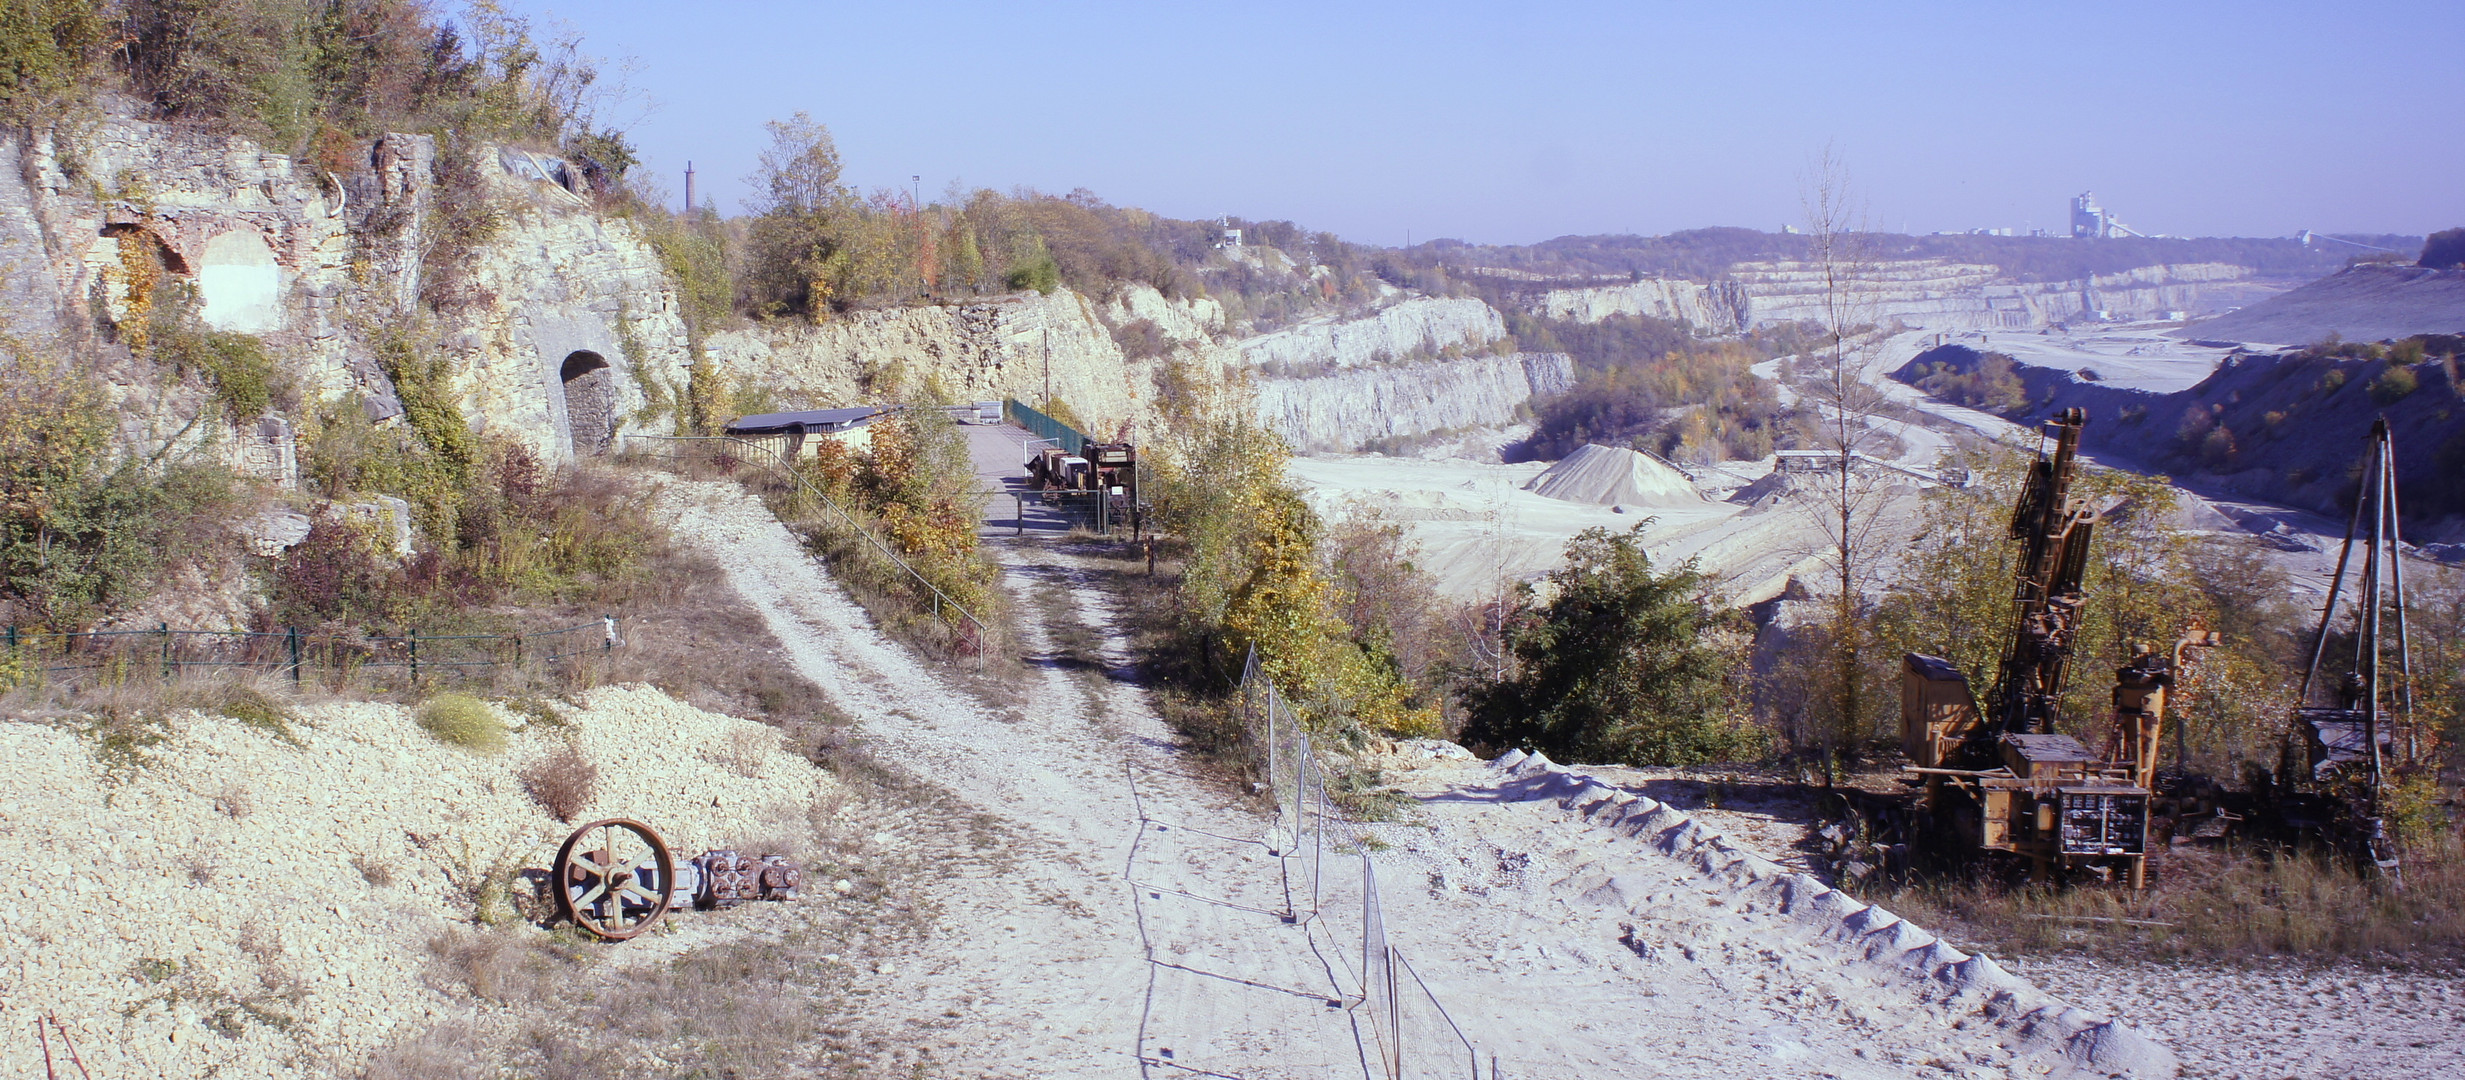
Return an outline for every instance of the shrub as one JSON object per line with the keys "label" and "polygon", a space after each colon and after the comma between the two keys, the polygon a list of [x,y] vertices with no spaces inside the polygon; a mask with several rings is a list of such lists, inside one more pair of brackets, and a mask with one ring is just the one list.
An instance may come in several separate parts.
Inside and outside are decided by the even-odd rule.
{"label": "shrub", "polygon": [[256,337],[242,333],[198,330],[182,327],[156,332],[153,349],[155,358],[181,372],[197,372],[212,386],[215,399],[225,407],[225,420],[238,424],[265,414],[274,403],[281,374]]}
{"label": "shrub", "polygon": [[521,770],[518,777],[526,794],[544,810],[560,822],[569,823],[587,807],[595,793],[598,769],[571,746],[566,745]]}
{"label": "shrub", "polygon": [[61,484],[40,492],[42,501],[22,515],[0,515],[0,599],[62,629],[120,607],[147,592],[166,570],[183,560],[209,560],[233,543],[221,524],[236,502],[230,474],[218,468],[183,464],[155,471],[126,461],[108,473],[92,472],[60,478]]}
{"label": "shrub", "polygon": [[[1381,629],[1348,626],[1338,611],[1350,598],[1322,566],[1320,518],[1283,474],[1289,450],[1280,438],[1258,426],[1234,385],[1177,363],[1159,381],[1171,425],[1150,456],[1142,455],[1142,488],[1155,494],[1154,521],[1186,551],[1172,601],[1176,638],[1165,647],[1181,681],[1193,691],[1213,692],[1238,673],[1250,649],[1305,726],[1355,746],[1366,728],[1410,737],[1439,734],[1438,710],[1415,701]],[[1209,737],[1184,724],[1194,738]]]}
{"label": "shrub", "polygon": [[1041,250],[1042,246],[1039,241],[1034,252],[1005,275],[1005,283],[1013,290],[1031,290],[1048,295],[1059,287],[1061,277],[1060,268],[1051,256]]}
{"label": "shrub", "polygon": [[[2000,352],[1979,352],[1955,345],[1932,350],[1927,354],[1944,353],[1945,359],[1928,363],[1920,356],[1922,374],[1915,382],[1916,387],[1953,404],[2009,416],[2025,411],[2029,404],[2025,384],[2017,373],[2015,358]],[[2082,377],[2094,382],[2097,376],[2083,368]]]}
{"label": "shrub", "polygon": [[[478,253],[504,229],[504,215],[487,196],[484,169],[494,167],[492,162],[482,165],[480,147],[469,137],[450,134],[441,140],[434,166],[435,176],[433,211],[421,256],[420,299],[436,311],[465,310],[490,305],[495,297],[475,280]],[[405,408],[412,407],[406,393]]]}
{"label": "shrub", "polygon": [[1112,330],[1113,338],[1127,359],[1135,360],[1148,359],[1163,355],[1173,349],[1174,343],[1152,319],[1141,318],[1125,324]]}
{"label": "shrub", "polygon": [[151,466],[139,461],[112,461],[104,380],[64,356],[0,338],[0,464],[0,608],[12,609],[12,621],[40,620],[66,630],[148,590],[162,572],[179,559],[203,559],[228,550],[231,540],[220,523],[235,502],[229,475],[219,469],[194,465]]}
{"label": "shrub", "polygon": [[2383,406],[2392,404],[2413,393],[2419,386],[2418,378],[2410,368],[2399,364],[2392,363],[2368,385],[2368,393],[2375,402]]}
{"label": "shrub", "polygon": [[272,597],[276,616],[286,624],[305,626],[339,625],[344,626],[379,625],[390,622],[400,607],[403,589],[402,572],[378,555],[373,531],[330,510],[315,520],[307,537],[280,557],[272,572]]}
{"label": "shrub", "polygon": [[467,694],[449,693],[433,698],[419,708],[416,719],[419,725],[440,742],[484,754],[493,754],[503,749],[506,741],[506,729],[484,702]]}

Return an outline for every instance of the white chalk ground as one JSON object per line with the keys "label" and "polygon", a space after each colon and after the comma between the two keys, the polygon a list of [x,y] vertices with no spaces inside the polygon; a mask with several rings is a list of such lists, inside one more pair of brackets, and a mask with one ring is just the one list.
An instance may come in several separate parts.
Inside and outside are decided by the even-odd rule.
{"label": "white chalk ground", "polygon": [[[1362,1065],[1351,1012],[1326,1004],[1339,996],[1329,965],[1308,928],[1284,923],[1282,863],[1261,842],[1267,823],[1218,786],[1186,774],[1169,732],[1128,677],[1128,650],[1074,570],[1040,541],[1024,542],[1005,582],[1031,614],[1019,621],[1027,638],[1003,646],[1026,656],[1032,671],[1017,706],[995,707],[885,637],[759,502],[731,483],[670,483],[662,497],[681,539],[712,555],[782,643],[785,658],[857,721],[871,751],[893,768],[1005,823],[1000,872],[957,866],[928,888],[939,904],[942,932],[891,976],[870,1013],[880,1030],[924,1049],[934,1077],[1164,1076],[1186,1071],[1259,1078],[1356,1075]],[[1064,631],[1097,636],[1105,663],[1095,671],[1062,662],[1051,640]]]}
{"label": "white chalk ground", "polygon": [[1555,499],[1522,488],[1549,468],[1545,463],[1513,464],[1350,455],[1299,458],[1287,470],[1323,514],[1342,514],[1360,503],[1381,507],[1388,518],[1407,524],[1422,566],[1437,576],[1441,593],[1460,599],[1494,594],[1500,583],[1536,579],[1559,565],[1568,539],[1592,526],[1622,531],[1644,523],[1647,549],[1660,564],[1699,559],[1703,567],[1724,577],[1723,594],[1745,602],[1776,596],[1791,574],[1808,566],[1821,539],[1805,516],[1785,508],[1750,511],[1746,506],[1710,500],[1659,506],[1601,505]]}
{"label": "white chalk ground", "polygon": [[[480,756],[432,740],[401,706],[350,702],[307,707],[292,728],[297,745],[225,717],[180,713],[151,766],[111,773],[72,726],[15,716],[0,718],[0,865],[9,876],[0,910],[0,1075],[45,1076],[34,1019],[56,1012],[96,1078],[354,1075],[377,1048],[459,1015],[484,1023],[493,1010],[425,977],[431,939],[473,919],[471,886],[499,866],[546,868],[569,831],[525,797],[516,776],[521,767],[569,743],[600,768],[597,795],[576,820],[625,815],[649,820],[683,859],[713,847],[754,846],[800,824],[835,781],[781,747],[773,728],[688,707],[644,686],[591,690],[558,728],[503,714],[518,730],[502,755]],[[659,933],[626,945],[625,960],[639,960],[720,938],[783,911],[750,909],[724,914],[670,916]],[[75,1075],[57,1044],[59,1076]]]}

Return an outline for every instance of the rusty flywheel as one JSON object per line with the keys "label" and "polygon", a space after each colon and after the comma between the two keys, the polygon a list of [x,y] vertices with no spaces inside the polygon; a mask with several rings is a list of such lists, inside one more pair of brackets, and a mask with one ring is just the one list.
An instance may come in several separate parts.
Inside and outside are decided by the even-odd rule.
{"label": "rusty flywheel", "polygon": [[591,822],[578,828],[561,846],[553,868],[555,893],[560,912],[580,927],[606,940],[626,940],[647,931],[667,912],[677,870],[669,848],[651,827],[631,819],[615,818]]}

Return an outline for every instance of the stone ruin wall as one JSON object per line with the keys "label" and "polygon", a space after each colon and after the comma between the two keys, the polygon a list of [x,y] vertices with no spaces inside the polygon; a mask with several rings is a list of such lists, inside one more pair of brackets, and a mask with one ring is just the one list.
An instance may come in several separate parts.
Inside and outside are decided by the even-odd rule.
{"label": "stone ruin wall", "polygon": [[[482,151],[482,175],[505,227],[473,260],[479,303],[441,315],[419,306],[420,252],[433,225],[436,147],[427,136],[389,135],[367,146],[363,165],[346,176],[322,172],[242,138],[136,119],[127,102],[116,102],[89,128],[0,137],[0,156],[20,166],[0,174],[0,319],[19,348],[85,348],[118,374],[111,378],[121,452],[206,452],[279,483],[296,476],[295,432],[323,405],[354,404],[379,423],[399,422],[402,404],[376,357],[380,336],[403,332],[450,359],[449,387],[475,429],[513,439],[555,463],[608,446],[611,434],[641,426],[645,380],[682,387],[687,363],[685,334],[674,291],[656,256],[627,221],[597,215],[558,162],[517,151]],[[132,279],[150,275],[192,291],[208,328],[254,334],[302,392],[304,416],[228,417],[219,431],[185,423],[202,406],[195,394],[143,377],[122,338],[150,298],[134,295]],[[565,377],[575,356],[585,354],[586,423],[577,432]]]}

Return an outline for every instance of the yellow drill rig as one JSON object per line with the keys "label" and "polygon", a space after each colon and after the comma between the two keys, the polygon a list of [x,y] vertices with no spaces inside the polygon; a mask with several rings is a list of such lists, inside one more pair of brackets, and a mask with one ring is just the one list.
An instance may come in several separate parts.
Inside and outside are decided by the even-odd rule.
{"label": "yellow drill rig", "polygon": [[2117,675],[2115,745],[2098,755],[2072,735],[2062,734],[2060,701],[2085,599],[2081,587],[2098,512],[2072,491],[2085,410],[2073,408],[2059,414],[2044,428],[2054,447],[2033,463],[2008,533],[2020,545],[2012,621],[1989,711],[1980,707],[1963,672],[1946,659],[1913,653],[1903,657],[1902,738],[1912,772],[1923,780],[1922,815],[1932,821],[1933,843],[1954,848],[1931,854],[1963,858],[1983,851],[2025,858],[2035,882],[2085,873],[2125,879],[2134,889],[2145,887],[2149,807],[2168,690],[2188,648],[2217,643],[2217,635],[2199,629],[2183,636],[2168,654],[2143,645]]}

